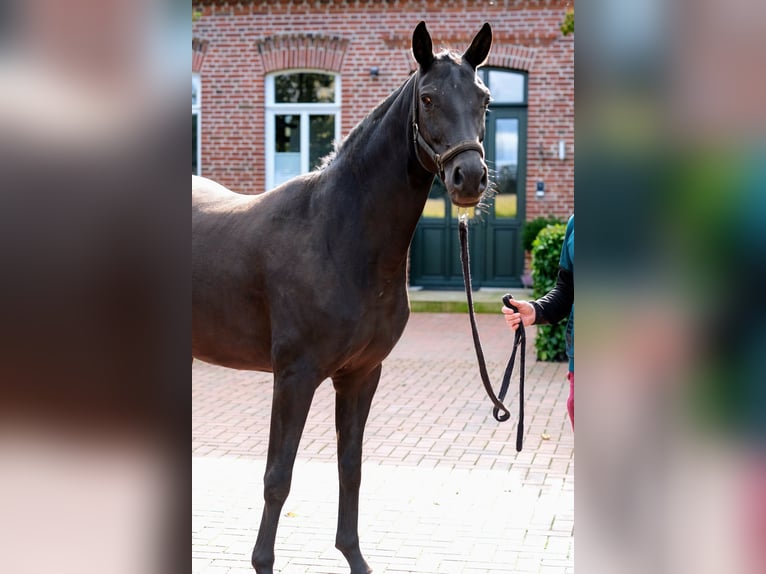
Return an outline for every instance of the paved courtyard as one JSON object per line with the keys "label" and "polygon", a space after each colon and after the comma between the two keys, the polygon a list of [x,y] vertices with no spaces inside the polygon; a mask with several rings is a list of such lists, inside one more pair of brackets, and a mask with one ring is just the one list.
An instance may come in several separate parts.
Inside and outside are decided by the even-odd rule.
{"label": "paved courtyard", "polygon": [[[359,526],[362,551],[376,574],[412,573],[427,574],[573,574],[574,494],[573,434],[566,414],[566,363],[536,363],[533,348],[534,329],[528,329],[525,442],[522,453],[514,451],[519,391],[516,374],[506,403],[512,414],[511,421],[496,423],[480,380],[466,314],[414,313],[399,344],[384,363],[383,374],[366,429]],[[193,402],[192,455],[193,487],[193,574],[251,574],[250,557],[262,511],[262,479],[266,459],[272,375],[219,368],[195,361],[192,368]],[[291,493],[284,507],[277,536],[275,571],[284,574],[348,574],[346,562],[334,546],[338,496],[334,427],[334,392],[328,379],[317,390],[297,458]],[[476,316],[492,381],[498,388],[513,339],[499,313]]]}

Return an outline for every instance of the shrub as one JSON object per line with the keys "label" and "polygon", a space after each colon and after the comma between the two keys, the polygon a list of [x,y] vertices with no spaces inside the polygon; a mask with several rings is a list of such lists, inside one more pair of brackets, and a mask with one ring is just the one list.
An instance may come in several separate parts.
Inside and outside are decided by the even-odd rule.
{"label": "shrub", "polygon": [[567,10],[563,21],[560,26],[560,28],[562,35],[566,36],[574,33],[574,9],[572,8]]}
{"label": "shrub", "polygon": [[[533,297],[538,298],[543,296],[555,286],[558,274],[561,251],[566,229],[565,224],[551,224],[540,230],[532,244],[532,274],[534,282]],[[562,361],[567,360],[565,335],[566,329],[566,319],[555,325],[538,325],[535,345],[537,359],[543,361]]]}
{"label": "shrub", "polygon": [[546,217],[538,217],[525,223],[523,229],[523,238],[522,236],[523,246],[525,251],[531,251],[533,242],[540,231],[548,225],[553,224],[561,224],[566,222],[552,215]]}

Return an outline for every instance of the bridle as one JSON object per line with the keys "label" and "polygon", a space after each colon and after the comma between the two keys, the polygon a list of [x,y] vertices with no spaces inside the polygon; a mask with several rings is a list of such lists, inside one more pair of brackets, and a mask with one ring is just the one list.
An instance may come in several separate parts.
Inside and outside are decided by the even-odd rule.
{"label": "bridle", "polygon": [[[467,222],[461,217],[458,227],[463,274],[473,339],[481,378],[486,392],[493,404],[493,417],[501,423],[510,419],[510,412],[503,404],[514,368],[517,350],[520,350],[519,411],[516,440],[516,449],[519,453],[522,449],[524,412],[524,392],[526,337],[523,324],[520,324],[515,334],[513,349],[504,374],[499,393],[495,395],[489,378],[477,328],[473,306],[467,234]],[[477,140],[465,140],[447,148],[448,149],[439,155],[422,136],[418,124],[418,112],[419,108],[418,91],[420,73],[416,70],[413,81],[412,128],[416,158],[427,172],[438,174],[444,183],[444,165],[456,156],[466,151],[477,151],[484,160],[484,148]],[[505,295],[503,301],[506,305],[518,312],[517,308],[512,304],[510,295]],[[421,152],[425,154],[432,165],[428,166],[421,156]]]}
{"label": "bridle", "polygon": [[[419,107],[418,92],[418,88],[420,77],[420,71],[415,71],[413,81],[412,129],[416,155],[419,162],[424,169],[429,172],[438,175],[444,182],[444,167],[446,163],[456,156],[466,151],[475,151],[479,153],[482,159],[484,158],[484,148],[477,140],[466,140],[459,142],[453,146],[448,146],[447,150],[440,154],[435,151],[431,145],[423,138],[418,125],[418,113]],[[428,167],[421,156],[421,152],[425,153],[432,165]]]}

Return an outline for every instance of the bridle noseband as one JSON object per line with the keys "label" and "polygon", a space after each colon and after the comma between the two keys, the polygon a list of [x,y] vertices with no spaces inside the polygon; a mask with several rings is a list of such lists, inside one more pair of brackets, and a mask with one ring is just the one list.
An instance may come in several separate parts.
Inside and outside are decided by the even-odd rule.
{"label": "bridle noseband", "polygon": [[[484,148],[480,143],[474,140],[465,140],[460,142],[453,146],[447,148],[442,154],[438,154],[429,143],[423,137],[420,132],[418,124],[418,112],[419,108],[418,91],[420,72],[416,71],[414,75],[413,86],[412,122],[413,140],[415,147],[416,157],[423,168],[428,172],[438,174],[444,183],[444,167],[446,163],[456,156],[466,151],[475,151],[479,153],[482,159],[484,159]],[[432,167],[427,166],[420,154],[421,151],[424,152],[432,163]]]}

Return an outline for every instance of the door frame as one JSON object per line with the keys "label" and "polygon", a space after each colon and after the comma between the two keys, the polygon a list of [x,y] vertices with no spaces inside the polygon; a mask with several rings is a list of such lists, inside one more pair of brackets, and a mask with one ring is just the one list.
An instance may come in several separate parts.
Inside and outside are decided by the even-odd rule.
{"label": "door frame", "polygon": [[[518,146],[517,192],[516,217],[508,219],[496,217],[493,197],[491,201],[491,207],[482,226],[484,233],[484,267],[482,271],[482,287],[521,287],[524,262],[524,252],[521,234],[526,218],[526,204],[527,110],[526,106],[505,105],[495,107],[487,120],[487,136],[485,140],[485,149],[488,167],[494,171],[496,119],[518,119]],[[513,245],[509,247],[511,260],[511,275],[500,276],[495,270],[498,247],[497,234],[508,230],[513,238]]]}

